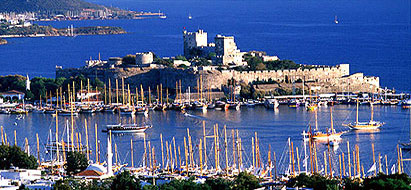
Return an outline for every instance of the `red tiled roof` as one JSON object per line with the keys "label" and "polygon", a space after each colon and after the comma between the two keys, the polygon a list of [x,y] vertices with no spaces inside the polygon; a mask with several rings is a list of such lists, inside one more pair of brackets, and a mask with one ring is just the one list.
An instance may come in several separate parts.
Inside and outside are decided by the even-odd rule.
{"label": "red tiled roof", "polygon": [[15,90],[11,90],[9,91],[0,93],[1,94],[25,94],[25,93]]}
{"label": "red tiled roof", "polygon": [[85,170],[77,174],[75,175],[77,176],[100,176],[104,175],[103,173],[98,171],[92,170]]}

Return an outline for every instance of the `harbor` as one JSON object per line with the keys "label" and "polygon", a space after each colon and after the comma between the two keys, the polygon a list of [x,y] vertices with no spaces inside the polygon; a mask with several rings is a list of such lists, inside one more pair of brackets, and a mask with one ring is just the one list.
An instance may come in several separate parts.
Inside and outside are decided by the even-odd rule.
{"label": "harbor", "polygon": [[[173,96],[164,93],[164,99],[155,97],[157,93],[152,94],[138,93],[144,101],[140,101],[124,90],[124,100],[120,89],[115,91],[119,96],[112,95],[110,105],[108,98],[104,98],[104,92],[98,100],[85,96],[82,101],[64,103],[55,101],[51,103],[43,100],[41,105],[20,105],[23,110],[32,107],[31,111],[13,112],[6,114],[0,114],[0,124],[2,128],[2,141],[9,144],[16,143],[38,159],[47,176],[63,177],[67,175],[64,170],[59,169],[65,161],[62,153],[74,150],[88,154],[90,166],[108,167],[108,145],[110,141],[113,173],[125,170],[147,180],[179,179],[189,176],[196,176],[200,179],[204,176],[213,178],[221,175],[236,176],[241,171],[248,171],[260,179],[261,184],[271,188],[284,186],[286,179],[301,173],[318,173],[325,176],[355,177],[364,178],[375,175],[374,169],[369,172],[374,163],[379,164],[378,172],[388,173],[409,172],[409,165],[406,160],[411,156],[408,151],[399,149],[403,147],[398,142],[409,143],[409,109],[398,104],[372,104],[368,98],[352,97],[351,101],[337,101],[329,100],[329,103],[319,103],[321,98],[308,95],[305,103],[294,96],[286,97],[278,97],[278,102],[274,107],[264,106],[264,101],[220,101],[227,105],[234,103],[239,105],[239,109],[217,108],[197,108],[203,99],[191,99],[192,103],[175,98],[173,103],[169,99]],[[357,116],[362,121],[372,117],[376,120],[384,122],[383,126],[375,130],[351,130],[346,124],[356,120]],[[332,126],[334,131],[343,132],[338,139],[337,144],[331,144],[332,139],[319,140],[303,134],[308,134],[316,128],[320,131],[326,131]],[[126,130],[132,124],[142,124],[147,123],[151,126],[141,131],[121,133],[110,132],[109,127],[117,127],[122,124],[131,124],[121,129]],[[122,114],[121,107],[135,108],[147,107],[147,114],[132,113]],[[348,166],[347,158],[350,153],[351,162],[357,161],[357,165]],[[92,107],[94,111],[81,111],[85,105]],[[59,112],[65,106],[69,111],[67,115]],[[339,168],[339,164],[351,169],[344,172]],[[83,176],[83,178],[105,178],[100,176]],[[40,108],[47,108],[55,110],[40,112]],[[179,103],[184,102],[182,108],[174,109]],[[204,97],[204,105],[218,102],[210,101],[206,102]],[[56,149],[56,139],[62,141]],[[105,111],[107,107],[111,107],[114,111]],[[310,105],[316,105],[314,110],[309,109]],[[161,104],[164,109],[154,109]],[[345,157],[345,161],[339,161],[340,156]],[[290,104],[296,100],[302,104]],[[62,101],[66,98],[53,98]],[[72,114],[74,110],[78,110],[76,115]]]}

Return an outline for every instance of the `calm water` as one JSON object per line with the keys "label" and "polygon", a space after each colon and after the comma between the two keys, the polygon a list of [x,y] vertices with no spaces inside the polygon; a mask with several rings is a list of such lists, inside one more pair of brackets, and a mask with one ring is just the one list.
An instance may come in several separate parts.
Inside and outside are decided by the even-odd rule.
{"label": "calm water", "polygon": [[[333,65],[341,63],[351,63],[351,72],[363,72],[367,75],[380,76],[381,85],[395,88],[401,91],[411,91],[411,59],[410,0],[387,1],[379,1],[364,0],[354,1],[336,1],[316,0],[300,1],[294,0],[238,1],[194,1],[190,0],[164,1],[151,0],[147,1],[125,0],[93,0],[93,2],[106,4],[134,10],[142,10],[156,12],[160,10],[168,15],[168,19],[98,21],[50,22],[39,23],[64,28],[71,24],[75,26],[102,25],[120,26],[127,30],[129,34],[110,36],[79,36],[75,38],[58,37],[38,38],[10,39],[10,44],[6,46],[0,46],[0,75],[18,73],[23,75],[54,77],[54,71],[55,65],[61,65],[66,68],[84,66],[84,61],[92,57],[96,59],[100,51],[103,59],[113,56],[121,56],[143,51],[152,51],[161,56],[171,56],[183,53],[182,31],[185,26],[189,31],[201,28],[208,32],[210,40],[217,34],[234,35],[239,48],[244,51],[253,50],[263,50],[273,55],[277,55],[282,59],[291,59],[301,63]],[[333,24],[335,14],[341,24]],[[193,20],[188,20],[188,14],[192,14]]]}
{"label": "calm water", "polygon": [[[220,128],[220,137],[221,147],[223,147],[224,138],[222,129],[225,124],[228,130],[228,148],[232,151],[231,129],[238,129],[244,148],[244,163],[248,165],[251,161],[251,139],[256,131],[260,140],[260,147],[263,161],[266,161],[269,144],[276,153],[280,168],[282,172],[288,161],[287,153],[283,151],[287,149],[287,139],[291,138],[295,146],[299,148],[301,161],[303,157],[303,146],[301,132],[308,129],[309,124],[314,125],[314,114],[302,108],[295,109],[281,106],[277,111],[266,110],[262,107],[250,108],[242,107],[241,111],[229,111],[225,112],[212,110],[206,112],[190,111],[190,116],[185,116],[179,112],[172,111],[162,112],[150,112],[148,117],[141,116],[120,118],[115,114],[100,113],[93,115],[81,115],[75,118],[75,131],[83,134],[82,141],[85,146],[85,133],[84,120],[87,119],[90,148],[95,149],[95,139],[94,124],[98,125],[98,137],[101,142],[101,154],[103,158],[106,151],[106,143],[107,135],[100,131],[108,124],[114,124],[120,121],[124,123],[150,121],[154,127],[146,131],[147,140],[151,142],[156,150],[157,161],[161,162],[160,134],[164,135],[164,140],[170,142],[174,136],[177,144],[184,151],[183,137],[186,136],[188,127],[193,140],[194,152],[198,161],[198,148],[199,140],[202,136],[202,122],[206,120],[206,127],[207,135],[212,135],[213,131],[212,125],[218,124]],[[342,142],[336,151],[337,155],[343,152],[347,154],[346,141],[350,141],[351,149],[357,143],[360,148],[360,156],[366,170],[372,165],[372,157],[371,144],[374,143],[376,153],[387,154],[390,167],[396,162],[396,146],[398,142],[407,142],[409,131],[409,110],[405,110],[396,106],[390,107],[384,107],[376,106],[374,118],[387,123],[379,131],[371,132],[348,132],[342,136]],[[42,159],[49,159],[49,155],[45,153],[45,145],[50,128],[54,136],[55,128],[55,119],[51,115],[41,114],[30,114],[21,120],[16,120],[16,115],[0,115],[0,124],[4,127],[10,142],[14,142],[13,134],[16,129],[18,145],[23,146],[25,136],[29,141],[32,151],[35,155],[36,147],[36,132],[40,137]],[[144,150],[142,135],[118,135],[113,137],[113,142],[117,144],[121,162],[130,164],[130,139],[133,139],[135,165],[141,165]],[[333,107],[334,125],[337,131],[349,130],[341,126],[345,123],[355,120],[355,106],[338,105]],[[324,129],[330,126],[329,108],[319,108],[319,128]],[[71,117],[59,117],[59,126],[60,138],[66,139],[65,123]],[[368,120],[370,116],[370,106],[361,106],[360,111],[360,120]],[[214,157],[212,152],[213,146],[212,138],[207,143],[208,158],[211,164]],[[322,160],[322,152],[327,147],[319,143],[319,159]],[[221,149],[221,165],[224,166],[224,148]],[[404,153],[404,157],[411,157],[411,153]],[[228,162],[232,163],[231,156]],[[339,163],[334,159],[334,164]],[[91,158],[95,158],[94,152]]]}

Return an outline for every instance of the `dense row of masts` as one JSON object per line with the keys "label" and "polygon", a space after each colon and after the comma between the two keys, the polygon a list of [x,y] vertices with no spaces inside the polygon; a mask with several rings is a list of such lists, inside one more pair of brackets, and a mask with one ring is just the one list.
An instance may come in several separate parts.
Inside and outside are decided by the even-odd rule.
{"label": "dense row of masts", "polygon": [[[135,88],[134,93],[129,84],[125,84],[124,78],[121,78],[121,85],[119,79],[115,79],[115,83],[113,85],[111,79],[108,79],[108,83],[106,84],[100,89],[96,86],[94,89],[90,84],[90,79],[87,79],[87,85],[85,89],[83,86],[83,82],[81,79],[80,83],[79,96],[76,96],[76,85],[73,80],[72,85],[68,84],[66,90],[61,87],[57,88],[55,92],[50,91],[46,92],[45,98],[46,100],[45,104],[50,108],[54,104],[56,108],[69,109],[70,104],[78,101],[83,104],[89,104],[101,101],[100,100],[97,91],[103,91],[104,98],[101,100],[106,105],[146,106],[154,103],[162,105],[165,104],[167,105],[171,103],[170,90],[169,88],[163,88],[163,84],[156,85],[156,99],[152,98],[153,91],[149,85],[146,90],[149,92],[144,92],[143,86],[141,84]],[[212,102],[212,92],[211,87],[205,88],[203,80],[201,75],[197,82],[197,99],[191,99],[203,103],[208,102]],[[182,104],[185,102],[185,97],[183,97],[182,86],[182,80],[177,80],[174,91],[174,102]],[[42,106],[42,98],[40,95],[40,106]],[[190,87],[187,88],[190,94]],[[92,96],[93,92],[97,95]],[[55,95],[56,99],[52,99]],[[188,97],[190,102],[192,100]]]}
{"label": "dense row of masts", "polygon": [[[205,122],[203,122],[203,129],[202,137],[196,140],[191,136],[189,128],[183,140],[183,147],[177,144],[174,136],[170,141],[164,139],[164,135],[160,134],[160,141],[161,159],[157,157],[155,152],[156,148],[152,142],[146,139],[146,135],[144,135],[144,140],[143,167],[147,169],[151,172],[155,172],[160,170],[172,173],[178,173],[185,172],[185,175],[204,175],[211,172],[224,173],[227,175],[232,175],[245,170],[250,171],[254,171],[254,175],[262,176],[278,177],[277,163],[275,151],[271,151],[271,146],[268,146],[267,159],[263,159],[260,144],[260,140],[256,131],[251,140],[251,151],[248,151],[243,147],[242,139],[239,134],[239,130],[233,129],[229,129],[225,126],[221,127],[217,124],[213,125],[211,132],[207,132]],[[304,146],[304,155],[298,147],[294,147],[294,143],[289,139],[287,152],[289,159],[289,163],[285,173],[295,177],[300,173],[320,173],[330,178],[337,177],[350,177],[359,178],[368,176],[370,170],[365,170],[363,161],[360,158],[360,148],[357,144],[352,148],[347,140],[347,151],[337,155],[332,150],[329,144],[324,152],[319,152],[318,147],[319,143],[312,141],[308,141],[308,153]],[[94,163],[100,163],[101,159],[100,154],[100,143],[98,139],[97,125],[94,126],[95,140],[95,150],[92,154],[89,141],[89,128],[86,119],[84,123],[84,133],[78,132],[74,132],[74,125],[71,126],[71,132],[66,141],[63,138],[59,139],[59,117],[56,116],[55,142],[60,142],[55,144],[55,163],[66,163],[66,153],[70,151],[84,152],[89,160],[95,159]],[[381,153],[375,154],[374,147],[372,143],[372,161],[374,169],[371,170],[373,176],[378,172],[389,174],[389,169],[387,155],[381,156]],[[397,159],[395,172],[404,173],[404,161],[401,148],[397,146]],[[1,141],[3,145],[10,145],[11,141],[1,126]],[[134,147],[132,139],[130,142],[131,160],[130,166],[134,168]],[[39,137],[36,133],[37,157],[40,164],[41,162]],[[249,152],[252,154],[251,167],[246,168],[244,161],[248,156]],[[29,143],[27,138],[24,139],[24,150],[30,155]],[[115,151],[115,164],[119,165],[117,148],[117,144],[114,144]],[[14,130],[14,145],[17,145],[17,134]],[[82,135],[85,135],[85,151],[83,147]],[[303,162],[299,160],[303,156]],[[62,164],[57,164],[57,166],[62,166]],[[111,140],[111,134],[109,136]]]}

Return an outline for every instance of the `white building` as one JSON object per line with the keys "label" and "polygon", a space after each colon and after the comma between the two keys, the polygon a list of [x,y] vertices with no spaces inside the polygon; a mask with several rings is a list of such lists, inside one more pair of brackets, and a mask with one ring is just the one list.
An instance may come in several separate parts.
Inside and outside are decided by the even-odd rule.
{"label": "white building", "polygon": [[228,65],[242,65],[246,64],[243,60],[243,56],[246,52],[242,52],[238,49],[233,36],[227,36],[217,35],[215,38],[215,49],[217,64]]}
{"label": "white building", "polygon": [[142,53],[136,53],[136,64],[140,66],[144,66],[149,65],[152,63],[153,63],[154,59],[154,54],[151,52],[144,52]]}
{"label": "white building", "polygon": [[20,181],[33,181],[41,179],[41,170],[37,170],[21,169],[12,169],[8,170],[0,170],[0,176],[5,179]]}
{"label": "white building", "polygon": [[208,54],[209,53],[214,51],[214,43],[208,43],[208,39],[207,33],[202,30],[198,30],[197,32],[188,32],[185,30],[183,31],[184,51],[184,56],[188,58],[196,57],[197,56],[207,56]]}

